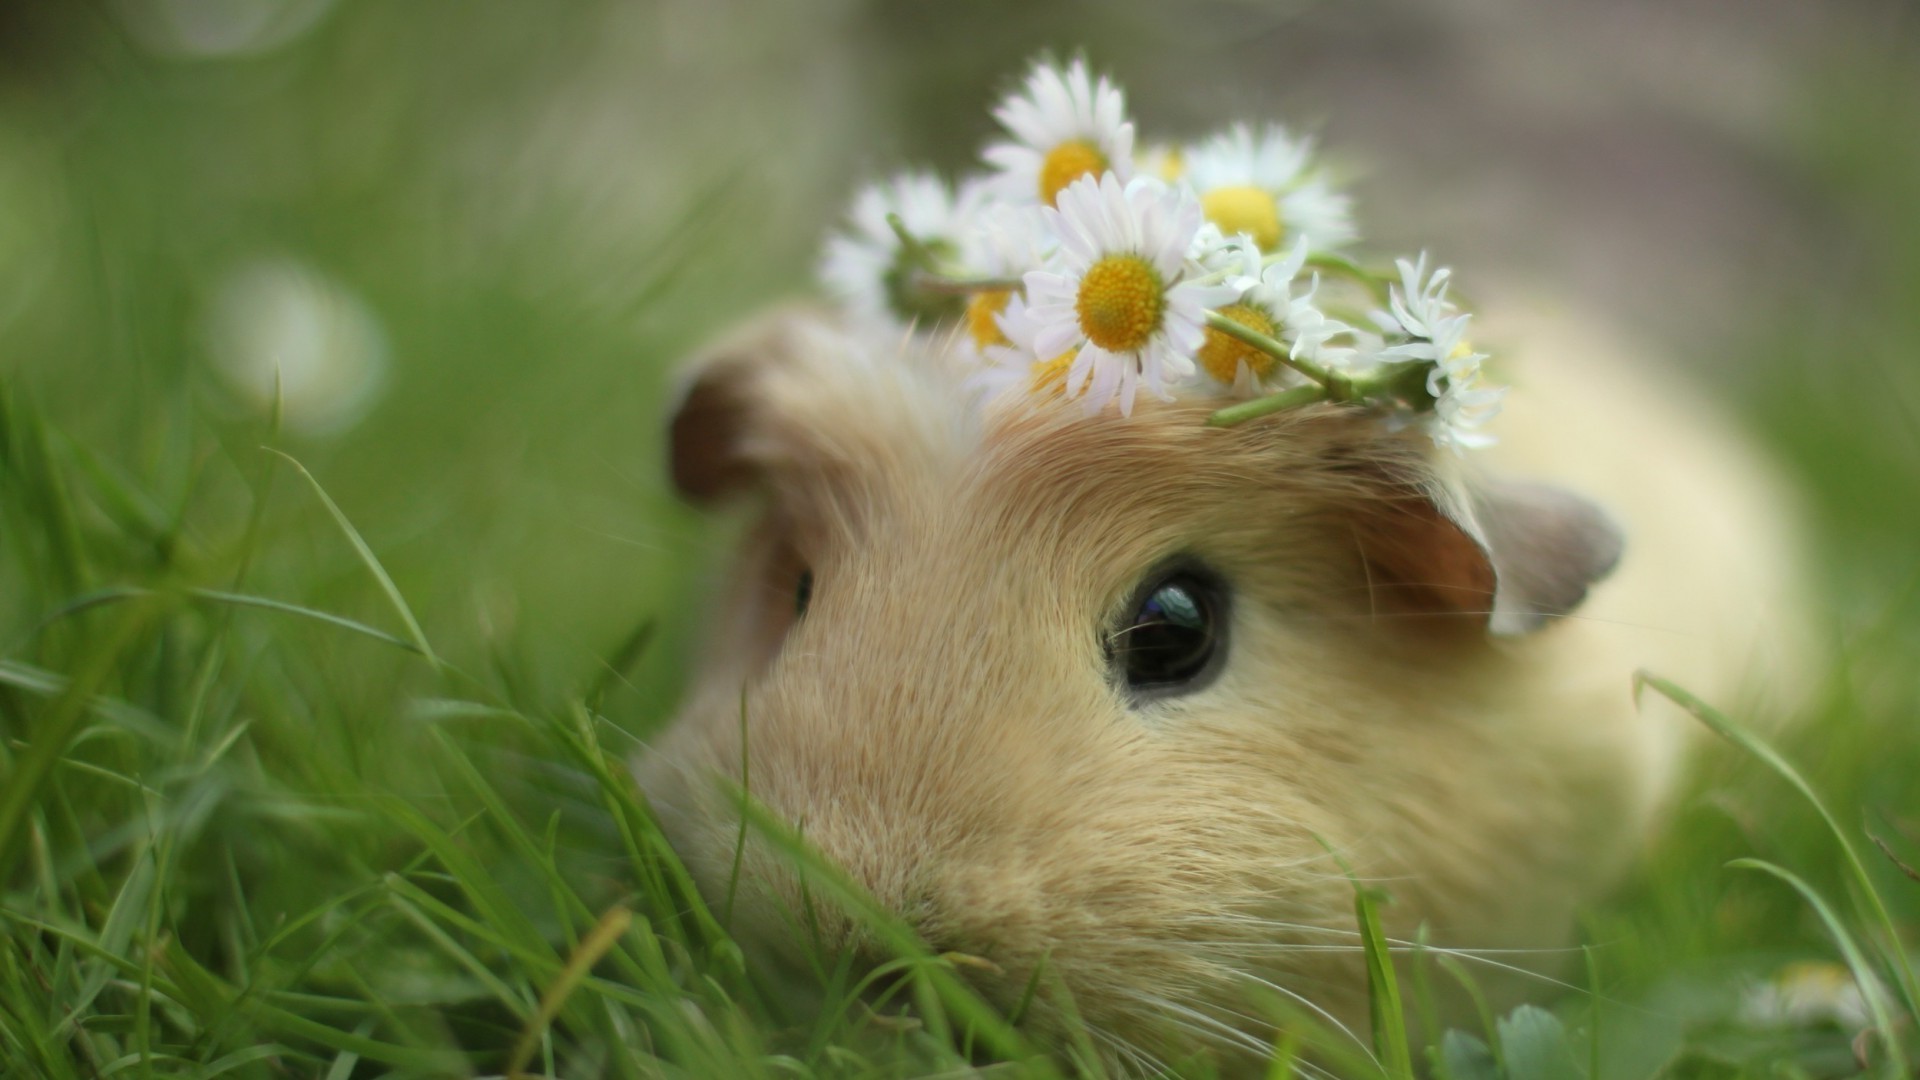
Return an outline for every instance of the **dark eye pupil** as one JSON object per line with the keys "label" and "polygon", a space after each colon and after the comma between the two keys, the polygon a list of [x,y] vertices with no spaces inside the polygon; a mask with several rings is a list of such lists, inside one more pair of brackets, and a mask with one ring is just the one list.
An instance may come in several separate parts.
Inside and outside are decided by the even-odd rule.
{"label": "dark eye pupil", "polygon": [[1189,574],[1176,574],[1148,588],[1113,641],[1111,649],[1116,665],[1131,690],[1164,690],[1182,688],[1210,670],[1219,642],[1217,588]]}
{"label": "dark eye pupil", "polygon": [[808,608],[813,590],[813,576],[811,570],[803,570],[799,575],[796,588],[795,605],[796,617],[805,615]]}

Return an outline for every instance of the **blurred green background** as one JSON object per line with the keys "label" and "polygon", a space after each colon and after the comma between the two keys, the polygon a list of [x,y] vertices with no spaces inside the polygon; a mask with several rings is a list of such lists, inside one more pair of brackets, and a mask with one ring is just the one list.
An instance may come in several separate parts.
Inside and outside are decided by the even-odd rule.
{"label": "blurred green background", "polygon": [[[1372,251],[1433,249],[1464,274],[1532,281],[1614,319],[1655,358],[1707,380],[1808,495],[1841,665],[1828,709],[1797,736],[1795,751],[1857,820],[1863,815],[1911,856],[1920,841],[1920,428],[1920,14],[1910,3],[1681,0],[1099,3],[577,2],[302,0],[47,1],[0,4],[0,381],[19,416],[43,417],[52,471],[71,478],[71,501],[37,501],[18,476],[0,517],[0,658],[65,673],[89,656],[107,613],[57,614],[75,598],[130,584],[236,587],[396,630],[386,599],[308,488],[282,468],[265,500],[257,546],[242,543],[268,475],[273,369],[283,378],[283,447],[313,472],[378,554],[439,652],[522,701],[561,698],[601,679],[640,626],[658,630],[600,701],[602,714],[638,737],[668,716],[718,574],[709,526],[676,504],[661,478],[661,423],[675,362],[704,339],[775,299],[807,291],[814,250],[858,181],[913,162],[965,169],[992,126],[985,109],[1039,51],[1082,52],[1125,85],[1144,137],[1186,138],[1238,117],[1280,118],[1314,131],[1351,176]],[[286,866],[326,858],[338,832],[249,836],[285,792],[384,791],[448,800],[411,755],[429,726],[406,707],[435,684],[428,670],[385,646],[304,621],[245,611],[218,681],[168,638],[122,663],[115,684],[162,719],[222,694],[228,715],[253,718],[254,800],[203,806],[182,843]],[[1689,826],[1657,866],[1692,883],[1628,898],[1621,920],[1648,943],[1628,966],[1650,983],[1675,958],[1759,943],[1766,962],[1819,948],[1820,931],[1775,891],[1722,910],[1720,861],[1757,845],[1819,878],[1833,854],[1813,830],[1759,838],[1757,774],[1722,764],[1698,802],[1736,810]],[[70,826],[103,866],[137,841],[105,802]],[[0,696],[16,751],[34,711]],[[392,865],[395,853],[366,838],[365,867]],[[310,883],[287,877],[273,902],[289,906]]]}

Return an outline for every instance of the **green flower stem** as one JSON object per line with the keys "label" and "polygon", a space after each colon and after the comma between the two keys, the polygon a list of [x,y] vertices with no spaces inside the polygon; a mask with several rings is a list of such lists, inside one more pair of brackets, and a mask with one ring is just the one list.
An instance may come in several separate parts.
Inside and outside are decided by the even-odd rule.
{"label": "green flower stem", "polygon": [[1209,426],[1228,427],[1265,415],[1326,400],[1329,396],[1326,388],[1316,384],[1291,388],[1279,393],[1243,402],[1219,410],[1211,414],[1207,422]]}
{"label": "green flower stem", "polygon": [[1207,312],[1207,326],[1255,348],[1267,354],[1327,389],[1333,389],[1334,376],[1326,369],[1310,361],[1294,358],[1285,344],[1213,311]]}
{"label": "green flower stem", "polygon": [[1235,425],[1261,416],[1322,401],[1329,401],[1365,405],[1389,405],[1397,403],[1418,412],[1430,411],[1435,403],[1425,388],[1426,373],[1430,365],[1422,360],[1385,366],[1363,379],[1356,379],[1343,372],[1328,372],[1328,382],[1298,387],[1224,408],[1213,413],[1207,421],[1210,426],[1223,427]]}
{"label": "green flower stem", "polygon": [[914,286],[927,292],[942,295],[967,295],[989,291],[1023,291],[1025,282],[1020,278],[961,278],[932,273],[920,273],[914,280]]}
{"label": "green flower stem", "polygon": [[928,246],[908,231],[899,213],[888,213],[885,220],[900,242],[903,250],[916,265],[930,265],[933,261],[933,254]]}
{"label": "green flower stem", "polygon": [[1397,402],[1417,412],[1431,411],[1436,401],[1427,391],[1427,378],[1434,365],[1421,359],[1380,366],[1362,380],[1348,380],[1342,400],[1376,403]]}
{"label": "green flower stem", "polygon": [[1304,262],[1308,266],[1364,280],[1378,280],[1381,275],[1369,273],[1348,257],[1330,252],[1321,251],[1309,254]]}
{"label": "green flower stem", "polygon": [[1391,275],[1369,271],[1347,257],[1327,252],[1318,252],[1308,256],[1305,262],[1307,267],[1345,278],[1363,286],[1381,300],[1388,298]]}

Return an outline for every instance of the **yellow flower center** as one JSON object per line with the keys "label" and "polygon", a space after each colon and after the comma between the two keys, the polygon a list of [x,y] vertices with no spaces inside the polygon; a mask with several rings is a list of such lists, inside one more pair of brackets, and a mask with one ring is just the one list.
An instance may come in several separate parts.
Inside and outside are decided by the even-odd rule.
{"label": "yellow flower center", "polygon": [[1167,150],[1159,160],[1158,172],[1161,179],[1169,183],[1179,180],[1184,173],[1185,167],[1184,159],[1180,149],[1176,147]]}
{"label": "yellow flower center", "polygon": [[1060,393],[1064,391],[1067,374],[1077,353],[1077,349],[1069,349],[1050,360],[1034,362],[1031,366],[1031,391],[1036,394],[1048,392]]}
{"label": "yellow flower center", "polygon": [[1276,199],[1264,189],[1249,185],[1220,187],[1204,194],[1201,199],[1204,215],[1229,236],[1244,232],[1250,235],[1262,251],[1276,250],[1283,234],[1283,227]]}
{"label": "yellow flower center", "polygon": [[[1231,384],[1235,381],[1239,364],[1244,362],[1255,376],[1264,377],[1270,373],[1277,361],[1267,353],[1216,329],[1208,327],[1196,358],[1202,367],[1213,377],[1222,383]],[[1233,322],[1272,338],[1276,334],[1276,328],[1269,314],[1259,308],[1243,304],[1235,304],[1219,309],[1219,314]]]}
{"label": "yellow flower center", "polygon": [[968,303],[965,312],[966,325],[973,340],[979,348],[984,349],[990,346],[1011,344],[999,327],[996,316],[1004,311],[1012,294],[1010,290],[989,290],[974,294]]}
{"label": "yellow flower center", "polygon": [[1448,359],[1460,359],[1472,354],[1473,350],[1470,344],[1467,340],[1463,339],[1448,353]]}
{"label": "yellow flower center", "polygon": [[1137,255],[1110,255],[1093,264],[1082,277],[1076,300],[1079,327],[1093,343],[1111,352],[1133,352],[1144,347],[1153,333],[1160,328],[1165,306],[1165,297],[1161,277],[1150,264]]}
{"label": "yellow flower center", "polygon": [[1089,174],[1098,176],[1109,168],[1108,160],[1095,144],[1085,140],[1070,140],[1053,147],[1043,159],[1039,172],[1039,196],[1044,203],[1052,206],[1060,192],[1074,181]]}

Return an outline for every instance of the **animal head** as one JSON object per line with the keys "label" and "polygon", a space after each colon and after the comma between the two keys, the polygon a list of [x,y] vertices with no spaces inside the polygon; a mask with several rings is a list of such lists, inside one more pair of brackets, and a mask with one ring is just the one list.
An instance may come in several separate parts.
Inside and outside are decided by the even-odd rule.
{"label": "animal head", "polygon": [[[1424,921],[1445,937],[1553,936],[1586,876],[1579,847],[1613,764],[1585,752],[1572,720],[1526,716],[1541,684],[1533,643],[1614,564],[1620,538],[1592,505],[1554,489],[1461,478],[1425,437],[1348,406],[1314,406],[1231,428],[1207,427],[1208,401],[1147,402],[1126,418],[1039,393],[975,404],[966,378],[939,343],[881,341],[800,310],[767,317],[700,360],[670,430],[673,482],[696,503],[753,498],[757,513],[681,716],[640,765],[641,782],[696,879],[717,898],[734,878],[743,758],[748,792],[938,949],[989,960],[973,977],[987,996],[1009,1006],[1042,968],[1095,1030],[1125,1039],[1174,1026],[1221,1043],[1244,1043],[1274,999],[1348,1023],[1364,1012],[1349,868],[1396,894],[1391,925],[1407,934]],[[751,937],[877,951],[855,917],[803,910],[801,876],[769,845],[749,841],[740,858],[736,920]]]}

